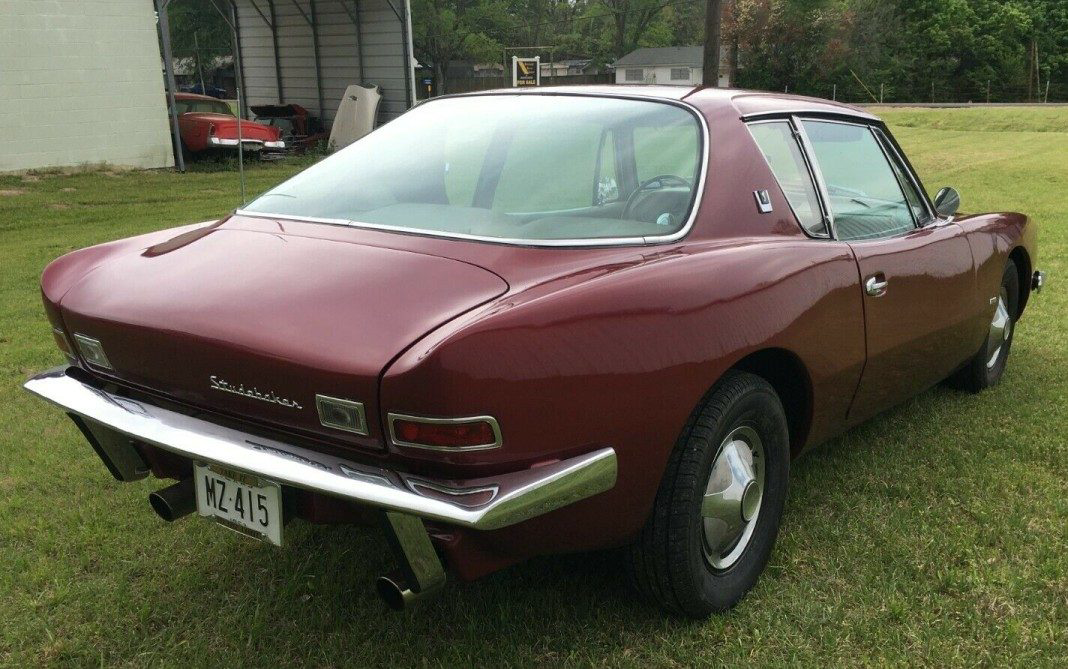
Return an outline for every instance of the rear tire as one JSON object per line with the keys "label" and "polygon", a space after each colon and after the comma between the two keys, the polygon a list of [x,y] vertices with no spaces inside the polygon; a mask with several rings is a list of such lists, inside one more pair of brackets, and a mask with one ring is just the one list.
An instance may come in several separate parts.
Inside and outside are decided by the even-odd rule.
{"label": "rear tire", "polygon": [[767,381],[750,373],[731,371],[718,383],[691,417],[671,455],[650,516],[637,541],[629,548],[627,561],[632,582],[642,595],[673,614],[700,619],[730,609],[751,589],[766,566],[779,529],[787,488],[790,454],[787,421],[779,397]]}
{"label": "rear tire", "polygon": [[998,383],[1004,374],[1015,331],[1015,324],[1018,317],[1019,287],[1019,275],[1014,261],[1009,260],[1004,271],[995,309],[988,334],[981,348],[969,361],[966,365],[948,380],[951,386],[973,393],[977,393]]}

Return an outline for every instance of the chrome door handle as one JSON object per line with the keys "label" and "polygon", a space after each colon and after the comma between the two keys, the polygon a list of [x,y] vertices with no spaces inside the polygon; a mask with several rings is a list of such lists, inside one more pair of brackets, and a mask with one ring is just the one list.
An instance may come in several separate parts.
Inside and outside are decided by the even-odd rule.
{"label": "chrome door handle", "polygon": [[868,295],[877,297],[885,294],[888,287],[888,281],[885,280],[879,281],[879,275],[868,277],[865,283],[865,290]]}

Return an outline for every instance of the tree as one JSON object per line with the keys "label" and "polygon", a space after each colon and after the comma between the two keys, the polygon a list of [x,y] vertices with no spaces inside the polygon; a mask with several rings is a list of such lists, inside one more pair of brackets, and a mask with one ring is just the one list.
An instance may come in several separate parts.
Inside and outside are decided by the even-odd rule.
{"label": "tree", "polygon": [[412,0],[413,44],[417,58],[433,68],[439,95],[447,92],[448,70],[451,63],[458,60],[494,61],[502,57],[502,44],[493,36],[506,34],[509,28],[506,5],[499,0]]}
{"label": "tree", "polygon": [[170,26],[171,52],[175,58],[191,58],[194,63],[195,71],[202,75],[205,70],[210,70],[218,58],[233,55],[232,34],[228,24],[223,19],[211,0],[171,0],[166,11]]}
{"label": "tree", "polygon": [[615,56],[619,57],[637,48],[650,29],[661,16],[663,9],[671,4],[673,0],[602,0],[603,7],[610,13],[611,40],[612,50]]}

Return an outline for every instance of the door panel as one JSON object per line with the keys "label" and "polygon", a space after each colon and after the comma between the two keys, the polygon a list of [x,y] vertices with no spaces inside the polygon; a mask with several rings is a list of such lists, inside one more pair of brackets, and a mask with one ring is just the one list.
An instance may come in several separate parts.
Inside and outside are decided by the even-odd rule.
{"label": "door panel", "polygon": [[[867,361],[858,391],[849,415],[851,423],[862,420],[918,393],[946,377],[963,362],[972,350],[969,343],[973,338],[975,287],[971,250],[960,226],[949,223],[923,227],[903,236],[878,240],[851,243],[860,271],[860,289],[865,306]],[[872,277],[886,283],[885,292],[879,296],[868,294],[864,284]]]}

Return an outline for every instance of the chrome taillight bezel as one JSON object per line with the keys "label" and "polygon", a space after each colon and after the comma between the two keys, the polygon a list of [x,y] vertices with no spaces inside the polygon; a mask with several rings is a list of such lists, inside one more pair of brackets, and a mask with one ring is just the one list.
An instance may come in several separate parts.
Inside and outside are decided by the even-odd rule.
{"label": "chrome taillight bezel", "polygon": [[[387,416],[387,422],[391,443],[398,447],[437,451],[442,452],[462,452],[486,450],[498,448],[503,444],[501,430],[498,422],[494,417],[487,415],[470,416],[457,418],[437,418],[390,412]],[[399,420],[432,425],[451,425],[480,422],[488,423],[494,436],[494,442],[485,444],[456,446],[437,445],[411,442],[402,439],[398,436],[395,423]]]}
{"label": "chrome taillight bezel", "polygon": [[99,340],[80,333],[74,333],[73,336],[79,354],[86,363],[94,367],[110,370],[114,369],[100,341]]}
{"label": "chrome taillight bezel", "polygon": [[[357,401],[317,394],[315,396],[317,412],[322,426],[363,436],[368,436],[369,432],[364,405]],[[339,409],[343,411],[351,411],[357,418],[357,425],[344,424],[330,419],[327,413],[331,408]]]}

